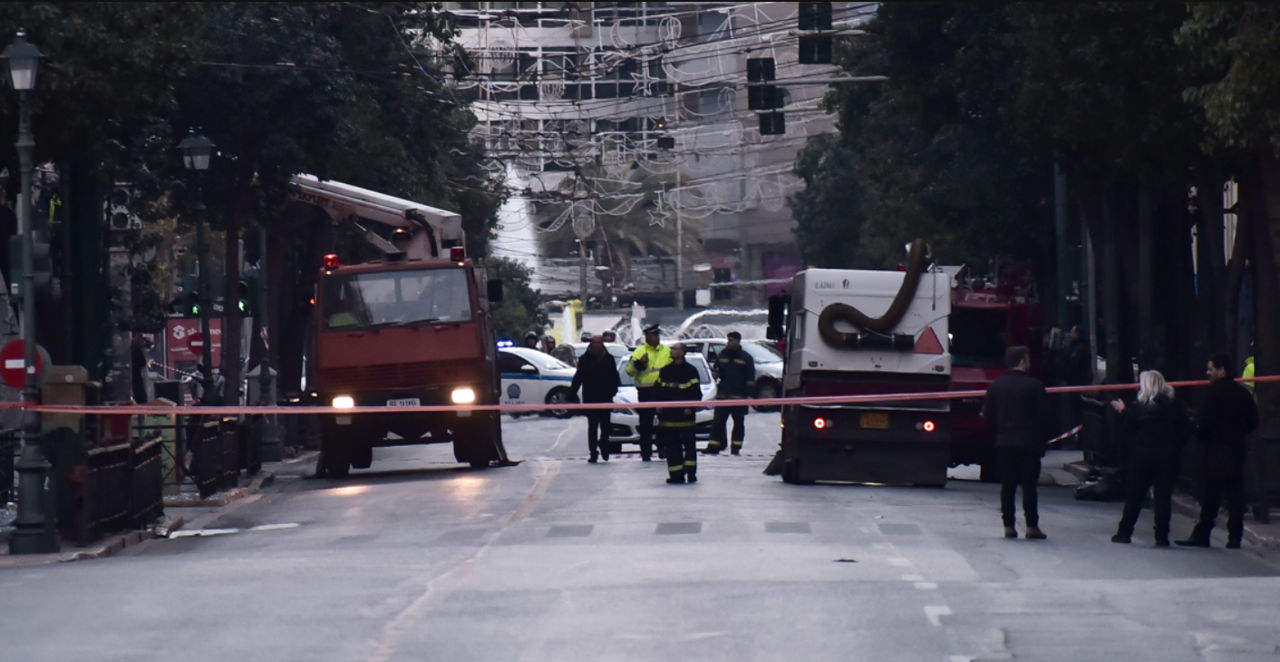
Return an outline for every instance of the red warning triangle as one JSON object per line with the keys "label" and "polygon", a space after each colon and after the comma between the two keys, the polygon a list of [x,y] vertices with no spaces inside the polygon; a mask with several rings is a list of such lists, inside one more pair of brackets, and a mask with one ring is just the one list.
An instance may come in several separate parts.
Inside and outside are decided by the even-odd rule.
{"label": "red warning triangle", "polygon": [[926,327],[924,331],[915,342],[913,350],[915,353],[932,354],[944,354],[944,349],[937,336],[931,327]]}

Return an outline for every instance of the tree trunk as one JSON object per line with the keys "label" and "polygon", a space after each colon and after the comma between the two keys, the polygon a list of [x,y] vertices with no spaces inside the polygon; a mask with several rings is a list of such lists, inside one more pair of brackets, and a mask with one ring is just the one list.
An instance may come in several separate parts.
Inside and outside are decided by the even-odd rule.
{"label": "tree trunk", "polygon": [[1225,177],[1220,166],[1206,161],[1202,166],[1197,180],[1199,213],[1197,220],[1196,285],[1200,326],[1197,339],[1188,358],[1188,366],[1194,376],[1202,374],[1205,358],[1225,346],[1226,322],[1223,312],[1226,291],[1224,283],[1227,279],[1223,242],[1223,216],[1222,193]]}
{"label": "tree trunk", "polygon": [[[1254,195],[1260,200],[1256,210],[1261,213],[1253,219],[1251,231],[1252,252],[1255,262],[1255,369],[1258,376],[1280,374],[1280,260],[1276,252],[1280,247],[1280,161],[1269,155],[1259,159],[1257,183],[1261,186]],[[1280,440],[1280,384],[1258,384],[1256,390],[1262,423],[1259,437],[1266,439]]]}
{"label": "tree trunk", "polygon": [[1155,256],[1158,242],[1155,226],[1153,193],[1148,186],[1140,186],[1138,191],[1137,210],[1138,231],[1137,254],[1138,271],[1136,281],[1137,286],[1138,340],[1138,356],[1140,364],[1143,369],[1159,368],[1161,346],[1156,337],[1156,307],[1154,282],[1157,265]]}

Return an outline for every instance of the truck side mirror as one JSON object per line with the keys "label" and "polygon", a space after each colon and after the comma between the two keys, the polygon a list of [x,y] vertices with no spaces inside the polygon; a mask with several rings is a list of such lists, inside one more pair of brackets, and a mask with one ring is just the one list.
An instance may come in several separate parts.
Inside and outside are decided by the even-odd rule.
{"label": "truck side mirror", "polygon": [[494,279],[486,281],[487,290],[486,294],[489,301],[495,303],[501,302],[503,295],[503,282],[500,280]]}
{"label": "truck side mirror", "polygon": [[766,339],[775,340],[785,337],[785,332],[784,327],[788,298],[784,295],[774,295],[769,298],[767,327],[766,332]]}

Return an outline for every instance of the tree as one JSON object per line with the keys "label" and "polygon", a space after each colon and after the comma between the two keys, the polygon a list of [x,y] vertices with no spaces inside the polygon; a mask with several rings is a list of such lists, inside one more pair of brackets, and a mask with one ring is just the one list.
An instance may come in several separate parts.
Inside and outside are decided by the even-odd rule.
{"label": "tree", "polygon": [[529,268],[515,260],[504,258],[490,258],[487,263],[489,278],[499,280],[504,283],[503,299],[493,312],[495,326],[498,337],[521,342],[528,331],[540,329],[548,325],[548,320],[541,306],[541,293],[530,286],[532,272]]}

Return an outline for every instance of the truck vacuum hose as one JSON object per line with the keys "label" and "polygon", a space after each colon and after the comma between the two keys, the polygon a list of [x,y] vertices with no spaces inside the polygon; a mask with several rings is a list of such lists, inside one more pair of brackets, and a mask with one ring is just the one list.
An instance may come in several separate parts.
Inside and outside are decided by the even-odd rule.
{"label": "truck vacuum hose", "polygon": [[925,242],[921,239],[915,239],[911,245],[904,280],[888,310],[879,318],[871,318],[854,307],[843,303],[834,303],[824,308],[820,314],[818,322],[819,334],[826,343],[832,346],[859,347],[859,337],[857,333],[844,333],[835,328],[835,321],[848,322],[857,328],[880,333],[887,333],[899,323],[915,295],[926,260]]}

